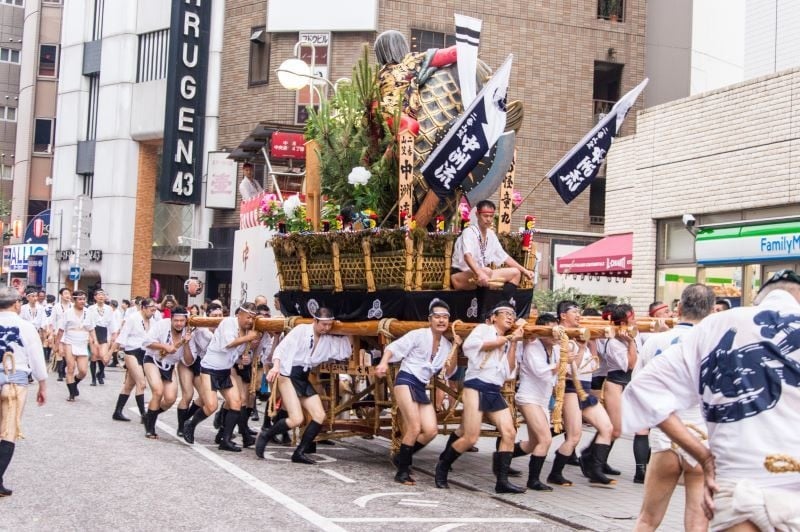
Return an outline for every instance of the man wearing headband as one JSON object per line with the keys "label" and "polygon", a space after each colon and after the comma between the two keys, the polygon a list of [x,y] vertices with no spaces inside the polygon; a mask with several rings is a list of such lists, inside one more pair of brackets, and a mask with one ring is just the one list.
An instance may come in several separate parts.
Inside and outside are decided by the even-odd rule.
{"label": "man wearing headband", "polygon": [[[604,475],[603,467],[607,460],[613,427],[607,413],[594,395],[589,395],[583,400],[579,399],[575,380],[579,381],[584,391],[588,392],[591,386],[592,373],[598,365],[588,343],[572,339],[569,344],[569,354],[560,353],[559,356],[567,356],[568,369],[563,402],[563,416],[566,435],[564,441],[556,451],[554,462],[547,481],[552,484],[563,486],[572,486],[572,482],[562,476],[564,466],[568,463],[581,437],[583,421],[597,428],[597,436],[591,450],[591,456],[587,457],[584,466],[591,482],[605,485],[617,483]],[[558,303],[557,308],[559,324],[567,328],[576,328],[580,326],[580,308],[575,301],[565,300]]]}
{"label": "man wearing headband", "polygon": [[237,310],[234,316],[224,318],[216,329],[201,362],[201,394],[203,405],[184,425],[183,436],[187,443],[194,443],[195,426],[217,411],[218,405],[217,391],[221,393],[225,401],[222,424],[223,430],[218,449],[233,452],[241,452],[241,448],[231,441],[232,433],[239,420],[241,405],[238,383],[231,378],[231,368],[240,361],[245,364],[249,362],[247,349],[249,344],[260,338],[259,333],[253,329],[256,313],[254,303],[243,303]]}
{"label": "man wearing headband", "polygon": [[273,366],[266,378],[271,383],[277,382],[283,407],[288,412],[288,417],[279,420],[266,430],[262,429],[259,433],[255,448],[256,455],[263,459],[265,446],[276,435],[299,426],[304,422],[304,409],[312,419],[303,433],[302,438],[292,456],[292,462],[308,464],[316,463],[306,453],[321,430],[326,416],[321,400],[317,392],[309,381],[309,372],[315,367],[330,360],[348,360],[353,352],[350,337],[330,335],[335,319],[330,309],[322,307],[317,311],[312,324],[302,324],[294,327],[280,342],[274,350],[272,358]]}
{"label": "man wearing headband", "polygon": [[145,437],[152,439],[158,439],[155,428],[158,415],[170,409],[177,397],[177,383],[173,378],[175,365],[180,361],[190,364],[192,357],[188,345],[191,335],[187,326],[188,314],[185,308],[179,306],[171,308],[171,315],[169,319],[163,319],[153,324],[149,331],[146,340],[142,343],[145,349],[144,364],[144,372],[151,391],[151,397],[145,417]]}
{"label": "man wearing headband", "polygon": [[439,299],[433,299],[429,305],[429,327],[410,331],[391,343],[385,348],[383,356],[375,371],[375,375],[382,378],[387,374],[389,362],[402,361],[392,392],[402,416],[403,434],[399,451],[393,460],[398,470],[394,481],[407,485],[416,485],[410,474],[412,455],[428,444],[438,434],[438,423],[435,410],[426,389],[431,379],[444,367],[446,376],[456,370],[456,359],[457,346],[461,344],[460,336],[454,336],[455,347],[443,335],[448,330],[450,313],[448,304]]}
{"label": "man wearing headband", "polygon": [[[503,250],[497,237],[492,229],[494,222],[495,206],[490,200],[483,200],[476,204],[477,223],[469,226],[461,234],[454,245],[451,280],[452,287],[457,290],[473,290],[478,287],[485,288],[495,285],[501,285],[505,299],[511,299],[523,275],[533,280],[534,273],[519,264]],[[507,266],[492,270],[491,264]]]}
{"label": "man wearing headband", "polygon": [[[213,337],[216,327],[198,327],[192,332],[189,344],[189,349],[192,359],[188,364],[182,359],[178,365],[178,371],[181,389],[181,398],[177,408],[178,424],[177,435],[183,438],[183,428],[187,420],[193,417],[196,412],[202,408],[203,403],[201,393],[202,388],[201,379],[201,362]],[[206,309],[207,317],[223,318],[223,310],[221,306],[214,304],[209,304]],[[193,401],[195,389],[198,396]]]}
{"label": "man wearing headband", "polygon": [[[800,472],[775,473],[768,465],[770,455],[780,463],[783,454],[786,460],[796,459],[800,446],[800,275],[789,269],[776,272],[763,283],[752,307],[739,307],[709,315],[682,336],[679,344],[673,345],[652,360],[625,390],[623,397],[623,432],[630,433],[656,426],[700,464],[704,473],[703,509],[712,530],[800,530],[800,507],[797,503],[797,494],[800,490]],[[708,427],[707,446],[683,423],[677,413],[700,404]]]}
{"label": "man wearing headband", "polygon": [[[484,415],[496,427],[501,436],[498,451],[493,456],[493,467],[497,481],[495,487],[496,493],[522,493],[526,490],[508,481],[516,434],[516,429],[508,405],[502,396],[500,390],[505,381],[513,378],[516,368],[516,356],[517,344],[522,340],[524,320],[515,321],[516,315],[514,308],[506,301],[501,301],[492,309],[491,324],[478,324],[463,343],[463,350],[468,360],[463,392],[463,411],[462,415],[463,435],[459,438],[449,439],[435,469],[435,484],[437,488],[448,488],[448,474],[454,461],[475,444],[480,436],[481,425]],[[511,335],[507,334],[516,324],[516,328]]]}

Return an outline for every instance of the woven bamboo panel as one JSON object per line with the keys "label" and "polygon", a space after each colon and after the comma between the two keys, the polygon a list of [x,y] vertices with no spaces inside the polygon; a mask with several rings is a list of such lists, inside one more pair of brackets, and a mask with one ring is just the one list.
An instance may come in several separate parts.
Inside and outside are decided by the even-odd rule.
{"label": "woven bamboo panel", "polygon": [[367,288],[367,284],[365,271],[365,267],[363,255],[356,255],[344,254],[340,256],[340,269],[343,289],[357,289],[362,290]]}
{"label": "woven bamboo panel", "polygon": [[324,289],[326,290],[334,288],[334,271],[332,267],[330,256],[314,256],[309,258],[307,266],[309,282],[311,289]]}
{"label": "woven bamboo panel", "polygon": [[445,258],[441,256],[435,256],[423,254],[421,263],[419,267],[419,273],[421,276],[421,288],[425,290],[438,290],[449,288],[444,286]]}
{"label": "woven bamboo panel", "polygon": [[300,258],[298,257],[294,257],[292,258],[282,258],[280,261],[280,271],[282,282],[282,290],[302,290],[302,280]]}
{"label": "woven bamboo panel", "polygon": [[404,289],[406,266],[406,256],[404,250],[397,250],[399,251],[374,253],[371,255],[372,265],[372,269],[375,280],[375,285],[378,290],[387,289]]}

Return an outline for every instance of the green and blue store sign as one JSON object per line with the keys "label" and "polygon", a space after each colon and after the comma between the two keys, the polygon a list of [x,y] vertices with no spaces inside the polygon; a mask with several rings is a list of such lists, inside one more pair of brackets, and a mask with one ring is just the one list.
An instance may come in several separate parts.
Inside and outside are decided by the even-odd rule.
{"label": "green and blue store sign", "polygon": [[701,229],[696,236],[695,249],[696,262],[701,265],[742,263],[777,262],[795,261],[800,260],[800,221],[794,221],[750,226]]}

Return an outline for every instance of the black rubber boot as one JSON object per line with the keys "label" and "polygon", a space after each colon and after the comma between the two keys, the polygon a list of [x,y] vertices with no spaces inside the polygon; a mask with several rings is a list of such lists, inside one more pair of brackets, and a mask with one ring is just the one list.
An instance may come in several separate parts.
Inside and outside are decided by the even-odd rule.
{"label": "black rubber boot", "polygon": [[[437,464],[435,471],[435,487],[442,489],[449,489],[448,478],[449,472],[454,461],[460,457],[461,453],[458,453],[452,446],[452,442],[448,440],[448,445],[440,456],[440,459]],[[458,439],[457,435],[455,439]]]}
{"label": "black rubber boot", "polygon": [[74,382],[74,387],[75,395],[76,397],[80,395],[80,393],[78,387],[79,383],[83,380],[80,378],[75,377]]}
{"label": "black rubber boot", "polygon": [[593,450],[589,470],[589,475],[590,483],[596,484],[607,485],[615,484],[616,480],[609,479],[602,473],[603,465],[607,460],[610,450],[610,446],[607,444],[594,443]]}
{"label": "black rubber boot", "polygon": [[67,387],[69,392],[69,396],[67,400],[68,401],[74,401],[78,394],[77,392],[77,388],[76,383],[72,382],[74,383],[67,383]]}
{"label": "black rubber boot", "polygon": [[645,480],[646,470],[646,465],[640,464],[636,464],[635,474],[633,480],[634,483],[640,484],[644,484]]}
{"label": "black rubber boot", "polygon": [[[282,445],[291,445],[292,437],[288,429],[276,434],[282,439],[279,442],[276,437],[273,437],[273,443],[278,443]],[[276,414],[272,421],[274,425],[278,420],[284,419],[288,419],[289,416],[287,411],[281,408]]]}
{"label": "black rubber boot", "polygon": [[57,367],[58,381],[64,381],[66,377],[66,361],[63,359],[57,362]]}
{"label": "black rubber boot", "polygon": [[540,481],[540,476],[545,460],[545,456],[539,456],[531,455],[529,463],[529,474],[527,483],[527,487],[536,491],[553,491],[552,487]]}
{"label": "black rubber boot", "polygon": [[393,461],[397,468],[397,472],[394,478],[395,482],[411,486],[415,485],[415,480],[411,477],[410,472],[412,461],[413,447],[402,443],[398,452]]}
{"label": "black rubber boot", "polygon": [[123,414],[123,410],[130,395],[126,394],[119,394],[118,397],[114,413],[113,412],[112,419],[114,420],[128,422],[131,420]]}
{"label": "black rubber boot", "polygon": [[272,419],[268,412],[269,410],[269,404],[266,404],[263,416],[263,420],[261,430],[265,430],[269,429],[272,425]]}
{"label": "black rubber boot", "polygon": [[512,452],[496,452],[493,456],[493,461],[496,461],[498,465],[498,469],[497,480],[495,488],[496,493],[505,493],[518,494],[526,492],[526,488],[517,486],[509,482],[509,470],[513,454]]}
{"label": "black rubber boot", "polygon": [[241,452],[242,448],[233,442],[231,438],[234,430],[239,421],[241,410],[223,410],[223,425],[222,440],[217,449],[233,452]]}
{"label": "black rubber boot", "polygon": [[574,450],[573,452],[568,458],[566,465],[575,466],[580,466],[580,462],[576,452]]}
{"label": "black rubber boot", "polygon": [[92,378],[90,386],[97,386],[97,365],[96,361],[90,361],[90,370],[91,378]]}
{"label": "black rubber boot", "polygon": [[148,409],[145,415],[145,436],[149,439],[159,439],[155,429],[155,425],[157,420],[158,415],[160,414],[160,410],[152,410]]}
{"label": "black rubber boot", "polygon": [[0,497],[11,496],[13,491],[4,487],[3,478],[13,456],[15,448],[15,443],[5,440],[0,440]]}
{"label": "black rubber boot", "polygon": [[136,394],[135,397],[136,402],[141,418],[141,422],[144,423],[145,408],[144,395],[145,394]]}
{"label": "black rubber boot", "polygon": [[[514,446],[514,452],[513,457],[522,456],[526,454],[521,449],[518,441]],[[518,477],[522,476],[522,472],[512,467],[509,470],[509,477]],[[499,446],[501,441],[501,437],[496,437],[496,451],[499,451]],[[498,473],[495,461],[493,459],[493,473],[496,477]],[[518,451],[521,454],[517,454]]]}
{"label": "black rubber boot", "polygon": [[579,459],[579,463],[582,474],[587,478],[590,478],[591,473],[590,470],[592,462],[594,450],[596,436],[595,434],[595,438],[591,441],[590,445],[582,450]]}
{"label": "black rubber boot", "polygon": [[223,402],[218,410],[215,415],[213,421],[213,426],[215,429],[219,429],[223,426],[224,420],[224,415],[225,403]]}
{"label": "black rubber boot", "polygon": [[187,420],[191,418],[201,407],[194,402],[192,402],[189,407],[186,418]]}
{"label": "black rubber boot", "polygon": [[255,402],[253,408],[249,408],[250,418],[250,420],[254,422],[258,422],[260,419],[259,413],[255,404]]}
{"label": "black rubber boot", "polygon": [[561,454],[556,450],[553,466],[547,480],[549,483],[563,486],[571,486],[574,484],[562,475],[564,467],[570,459],[570,456]]}
{"label": "black rubber boot", "polygon": [[424,444],[417,441],[414,445],[412,449],[412,455],[417,453],[420,450],[426,446],[428,444]]}
{"label": "black rubber boot", "polygon": [[242,447],[245,448],[249,447],[255,444],[256,438],[252,435],[248,425],[250,411],[246,408],[242,408],[239,413],[238,420],[238,425],[239,433],[242,438]]}
{"label": "black rubber boot", "polygon": [[300,442],[293,454],[291,460],[295,463],[302,463],[311,465],[317,462],[306,455],[309,447],[321,430],[323,426],[315,421],[311,421],[304,432]]}
{"label": "black rubber boot", "polygon": [[177,436],[179,437],[183,437],[183,427],[185,422],[188,418],[188,409],[184,409],[178,408],[177,411],[177,421],[178,419]]}
{"label": "black rubber boot", "polygon": [[101,361],[97,361],[98,372],[97,373],[97,378],[98,384],[103,385],[104,385],[105,373],[105,364]]}
{"label": "black rubber boot", "polygon": [[288,430],[287,421],[284,419],[279,420],[266,430],[262,428],[256,440],[255,451],[256,456],[263,459],[264,457],[264,451],[268,442],[277,434]]}
{"label": "black rubber boot", "polygon": [[190,444],[194,444],[194,432],[197,425],[208,417],[204,412],[202,407],[195,412],[195,414],[184,423],[183,437],[186,442]]}
{"label": "black rubber boot", "polygon": [[[621,475],[621,471],[618,470],[609,465],[606,461],[603,465],[603,469],[602,472],[606,475],[618,476]],[[609,452],[613,448],[614,444],[613,440],[609,445]]]}

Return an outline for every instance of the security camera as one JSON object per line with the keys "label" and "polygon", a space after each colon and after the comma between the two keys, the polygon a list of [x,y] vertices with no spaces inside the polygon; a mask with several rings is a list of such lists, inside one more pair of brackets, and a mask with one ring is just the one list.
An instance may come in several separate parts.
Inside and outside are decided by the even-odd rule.
{"label": "security camera", "polygon": [[686,228],[692,228],[696,225],[696,220],[694,216],[690,214],[684,214],[682,217],[683,224],[684,224]]}

